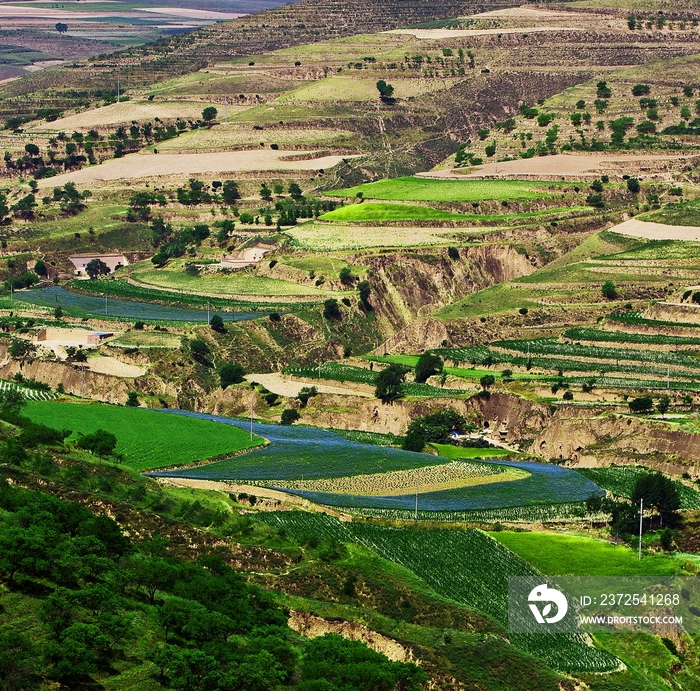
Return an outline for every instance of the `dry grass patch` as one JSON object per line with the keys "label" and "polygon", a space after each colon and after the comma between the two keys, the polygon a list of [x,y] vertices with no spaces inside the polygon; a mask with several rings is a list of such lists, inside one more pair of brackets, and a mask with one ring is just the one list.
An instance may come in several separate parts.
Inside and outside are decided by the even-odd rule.
{"label": "dry grass patch", "polygon": [[[350,156],[323,156],[313,159],[314,151],[277,151],[266,149],[232,152],[154,154],[146,151],[107,161],[102,164],[63,174],[39,182],[39,186],[43,188],[64,185],[68,180],[80,185],[90,185],[121,180],[170,176],[180,176],[185,177],[215,173],[265,171],[329,170]],[[300,160],[283,160],[291,156],[300,157]]]}

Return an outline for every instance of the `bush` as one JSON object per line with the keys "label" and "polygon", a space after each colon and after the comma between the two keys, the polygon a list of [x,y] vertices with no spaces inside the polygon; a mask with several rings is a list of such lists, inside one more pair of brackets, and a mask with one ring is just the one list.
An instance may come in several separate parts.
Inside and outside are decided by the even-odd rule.
{"label": "bush", "polygon": [[302,408],[306,406],[309,399],[318,395],[318,389],[314,386],[309,387],[304,387],[297,393],[297,398],[300,402]]}
{"label": "bush", "polygon": [[563,400],[573,400],[574,397],[572,392],[570,390],[566,390],[563,395]]}
{"label": "bush", "polygon": [[224,322],[221,316],[216,314],[211,317],[209,324],[212,330],[220,333],[224,333],[226,331],[225,327]]}
{"label": "bush", "polygon": [[244,381],[245,369],[239,364],[231,363],[223,366],[220,371],[220,381],[222,389],[226,389],[230,385],[240,383]]}
{"label": "bush", "polygon": [[635,413],[645,413],[650,412],[653,408],[653,399],[649,396],[644,396],[635,398],[629,401],[628,405],[631,411]]}
{"label": "bush", "polygon": [[271,392],[267,394],[264,397],[265,402],[270,406],[276,405],[278,403],[279,395],[275,393]]}
{"label": "bush", "polygon": [[327,320],[334,319],[341,319],[341,313],[339,307],[338,301],[334,298],[330,298],[324,301],[323,315]]}
{"label": "bush", "polygon": [[138,321],[134,323],[134,327],[132,327],[136,330],[143,330],[145,326],[145,323],[142,321]]}
{"label": "bush", "polygon": [[450,246],[452,247],[448,247],[448,256],[450,259],[455,260],[459,259],[459,253],[458,248]]}
{"label": "bush", "polygon": [[629,178],[626,183],[628,191],[635,194],[639,193],[640,189],[640,184],[638,178]]}
{"label": "bush", "polygon": [[282,412],[281,419],[281,424],[286,425],[291,425],[295,422],[299,420],[301,416],[296,409],[291,408],[287,408]]}
{"label": "bush", "polygon": [[421,355],[415,367],[415,381],[419,383],[425,383],[429,377],[442,372],[444,365],[443,360],[437,355],[425,352]]}
{"label": "bush", "polygon": [[603,284],[601,288],[601,292],[604,297],[609,300],[614,300],[618,295],[615,285],[612,281],[608,280]]}

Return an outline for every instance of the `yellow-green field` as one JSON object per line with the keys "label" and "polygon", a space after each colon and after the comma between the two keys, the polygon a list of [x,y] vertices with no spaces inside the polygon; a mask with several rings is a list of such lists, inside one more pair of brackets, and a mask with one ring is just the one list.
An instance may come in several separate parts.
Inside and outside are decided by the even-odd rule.
{"label": "yellow-green field", "polygon": [[[335,225],[328,223],[305,223],[284,232],[292,239],[294,246],[313,251],[330,251],[353,250],[376,247],[400,247],[446,245],[456,241],[465,242],[469,236],[469,232],[423,228],[397,227],[365,227],[358,225]],[[483,229],[474,229],[478,233],[483,235]]]}

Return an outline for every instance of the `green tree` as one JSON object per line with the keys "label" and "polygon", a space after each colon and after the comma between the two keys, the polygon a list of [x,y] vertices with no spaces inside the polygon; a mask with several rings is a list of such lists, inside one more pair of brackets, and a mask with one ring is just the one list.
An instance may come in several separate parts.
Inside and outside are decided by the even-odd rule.
{"label": "green tree", "polygon": [[132,391],[128,393],[127,400],[125,404],[126,407],[139,407],[140,403],[138,397],[138,392]]}
{"label": "green tree", "polygon": [[662,395],[656,405],[657,410],[658,410],[663,418],[670,406],[670,398],[668,394],[662,394]]}
{"label": "green tree", "polygon": [[222,190],[222,197],[225,203],[229,204],[233,204],[241,198],[240,192],[238,188],[237,182],[234,180],[227,180],[223,183]]}
{"label": "green tree", "polygon": [[341,319],[341,314],[338,302],[335,298],[329,298],[324,301],[323,315],[327,320],[334,319]]}
{"label": "green tree", "polygon": [[367,305],[371,291],[371,286],[370,281],[364,280],[357,283],[357,288],[359,295],[361,301],[366,305]]}
{"label": "green tree", "polygon": [[339,273],[339,278],[341,282],[345,285],[351,284],[356,278],[353,274],[351,268],[347,266],[342,267]]}
{"label": "green tree", "polygon": [[485,374],[480,379],[480,384],[484,390],[488,389],[495,384],[495,376],[491,374]]}
{"label": "green tree", "polygon": [[376,82],[376,87],[379,92],[381,100],[386,101],[391,100],[393,96],[394,91],[394,87],[390,84],[389,84],[384,80],[380,80]]}
{"label": "green tree", "polygon": [[302,408],[306,407],[309,399],[316,396],[318,393],[318,389],[314,386],[309,387],[302,387],[298,393],[297,398],[300,402]]}
{"label": "green tree", "polygon": [[79,436],[76,445],[80,448],[98,456],[100,460],[105,456],[111,455],[115,450],[117,443],[117,437],[112,433],[102,429],[99,429],[94,432]]}
{"label": "green tree", "polygon": [[628,191],[634,194],[638,194],[640,190],[640,184],[638,178],[629,178],[626,184]]}
{"label": "green tree", "polygon": [[209,324],[212,329],[217,332],[222,333],[226,331],[223,319],[220,315],[216,314],[211,316]]}
{"label": "green tree", "polygon": [[94,258],[86,265],[85,270],[91,279],[95,279],[101,276],[110,274],[110,270],[106,263],[105,263],[99,258]]}
{"label": "green tree", "polygon": [[638,506],[643,497],[645,508],[654,508],[659,512],[662,521],[671,517],[680,507],[680,495],[675,483],[669,478],[657,472],[651,472],[640,475],[635,482],[630,498],[633,505]]}
{"label": "green tree", "polygon": [[25,397],[18,389],[12,388],[0,389],[0,418],[9,421],[17,419],[23,408],[27,405],[27,401]]}
{"label": "green tree", "polygon": [[47,270],[46,265],[43,259],[38,259],[35,264],[33,269],[35,274],[39,276],[47,276]]}
{"label": "green tree", "polygon": [[420,356],[415,368],[415,381],[419,383],[425,383],[429,377],[442,372],[444,367],[444,362],[438,355],[426,352],[425,352]]}
{"label": "green tree", "polygon": [[303,191],[297,182],[293,182],[289,185],[288,189],[290,196],[294,199],[300,199],[303,195]]}
{"label": "green tree", "polygon": [[601,287],[601,292],[604,297],[609,300],[615,300],[618,296],[617,290],[615,284],[611,280],[607,280]]}
{"label": "green tree", "polygon": [[300,415],[296,409],[292,408],[286,408],[281,415],[281,425],[291,425],[295,422],[300,419]]}
{"label": "green tree", "polygon": [[641,397],[637,397],[629,401],[628,405],[631,411],[635,413],[646,413],[650,412],[653,408],[653,399],[649,396],[643,396]]}
{"label": "green tree", "polygon": [[218,114],[218,110],[213,106],[209,106],[204,108],[202,112],[202,116],[203,120],[207,123],[212,123],[216,118]]}
{"label": "green tree", "polygon": [[403,386],[408,369],[402,365],[392,363],[378,374],[375,383],[375,396],[384,402],[391,402],[403,396]]}
{"label": "green tree", "polygon": [[223,366],[220,371],[220,381],[222,389],[226,389],[229,385],[240,383],[244,381],[245,370],[240,364],[234,363],[230,363]]}

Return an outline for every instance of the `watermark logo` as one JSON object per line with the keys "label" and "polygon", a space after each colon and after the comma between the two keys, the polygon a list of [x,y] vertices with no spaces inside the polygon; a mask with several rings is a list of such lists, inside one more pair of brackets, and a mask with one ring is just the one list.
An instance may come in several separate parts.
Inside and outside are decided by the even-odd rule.
{"label": "watermark logo", "polygon": [[[560,591],[550,587],[546,584],[541,584],[531,590],[528,597],[529,607],[538,624],[554,624],[563,620],[567,613],[568,609],[568,602],[566,596]],[[531,603],[547,603],[542,609],[536,604]],[[556,613],[550,616],[554,604],[556,607]]]}

